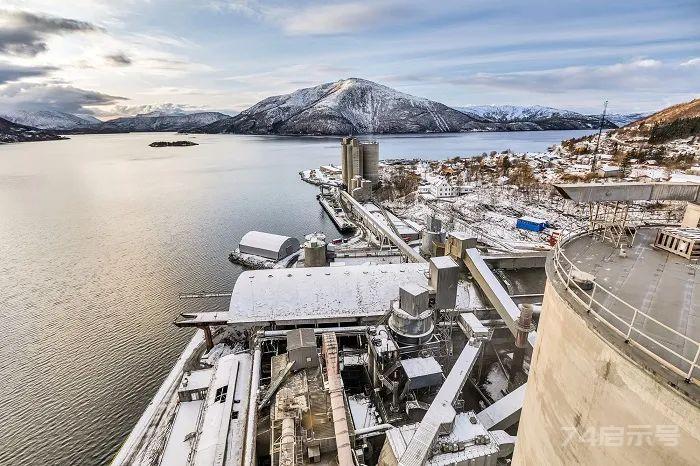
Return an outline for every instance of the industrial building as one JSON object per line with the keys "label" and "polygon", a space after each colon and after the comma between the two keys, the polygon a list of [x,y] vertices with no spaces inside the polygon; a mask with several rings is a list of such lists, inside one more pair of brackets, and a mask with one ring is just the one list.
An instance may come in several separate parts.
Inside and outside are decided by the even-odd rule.
{"label": "industrial building", "polygon": [[253,255],[275,260],[279,260],[296,252],[300,249],[300,244],[299,239],[257,231],[250,231],[244,235],[239,244],[239,249],[240,253]]}
{"label": "industrial building", "polygon": [[[357,189],[366,191],[369,186],[378,182],[379,178],[379,144],[375,141],[360,141],[356,138],[350,137],[342,138],[341,145],[341,162],[342,180],[348,191],[351,195]],[[363,179],[369,182],[370,183],[363,183]]]}
{"label": "industrial building", "polygon": [[[623,184],[556,186],[569,201],[590,204],[590,229],[563,236],[547,257],[496,253],[484,254],[475,236],[455,231],[446,236],[438,219],[428,221],[434,247],[441,240],[444,254],[426,259],[377,215],[344,191],[340,196],[364,222],[364,227],[391,244],[407,263],[323,266],[323,238],[309,235],[303,249],[310,248],[309,265],[242,272],[235,283],[227,312],[183,313],[176,325],[206,330],[197,332],[113,461],[113,465],[228,464],[249,466],[318,464],[403,466],[444,465],[695,464],[700,456],[700,336],[696,239],[700,239],[697,226],[660,226],[629,218],[627,202],[664,200],[700,202],[700,186],[658,184],[652,187]],[[547,272],[544,294],[515,295],[505,269],[520,264],[531,274]],[[685,217],[695,222],[692,204]],[[507,265],[496,271],[486,263]],[[518,301],[533,295],[539,302]],[[269,249],[281,251],[285,242]]]}

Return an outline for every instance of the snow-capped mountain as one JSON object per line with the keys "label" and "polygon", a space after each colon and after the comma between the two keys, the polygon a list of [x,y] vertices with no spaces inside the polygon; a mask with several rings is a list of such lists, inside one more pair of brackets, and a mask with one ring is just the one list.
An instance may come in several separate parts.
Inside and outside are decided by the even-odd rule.
{"label": "snow-capped mountain", "polygon": [[229,115],[217,112],[199,112],[197,113],[171,115],[123,117],[107,121],[96,127],[90,129],[85,132],[98,133],[148,132],[187,131],[213,123],[220,120],[229,118]]}
{"label": "snow-capped mountain", "polygon": [[[585,115],[572,111],[537,105],[528,106],[506,105],[483,105],[479,106],[455,107],[460,111],[466,114],[482,118],[490,121],[515,124],[520,123],[527,124],[532,129],[550,130],[559,129],[590,129],[600,127],[600,116],[592,115]],[[614,128],[618,126],[606,118],[604,128]]]}
{"label": "snow-capped mountain", "polygon": [[38,111],[15,110],[0,112],[0,117],[17,124],[35,128],[60,131],[63,130],[72,130],[92,126],[103,122],[91,116],[83,115],[76,115],[64,112],[48,110]]}
{"label": "snow-capped mountain", "polygon": [[479,116],[490,120],[506,122],[519,121],[532,121],[541,119],[550,118],[554,116],[569,117],[581,116],[581,114],[576,112],[537,105],[527,106],[505,105],[483,105],[477,106],[457,107],[458,111]]}
{"label": "snow-capped mountain", "polygon": [[479,130],[483,131],[503,129],[502,125],[485,121],[479,117],[467,115],[440,103],[403,93],[382,85],[360,78],[351,78],[295,91],[289,94],[274,96],[263,100],[237,115],[201,128],[196,131],[211,133],[278,134],[291,135],[331,135],[393,133],[455,132]]}
{"label": "snow-capped mountain", "polygon": [[606,115],[606,119],[607,119],[615,124],[619,127],[625,126],[631,123],[645,118],[651,114],[649,113],[632,113],[628,114],[610,114]]}
{"label": "snow-capped mountain", "polygon": [[63,139],[63,138],[55,134],[36,128],[14,123],[3,118],[0,118],[0,143],[9,143],[20,142],[39,141],[54,140]]}

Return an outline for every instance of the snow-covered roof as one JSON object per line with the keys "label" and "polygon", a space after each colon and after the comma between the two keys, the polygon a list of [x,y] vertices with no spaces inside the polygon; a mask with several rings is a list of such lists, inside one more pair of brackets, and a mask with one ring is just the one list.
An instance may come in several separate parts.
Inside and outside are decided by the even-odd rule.
{"label": "snow-covered roof", "polygon": [[191,441],[186,437],[196,431],[197,427],[197,421],[205,400],[196,400],[194,401],[184,402],[180,403],[171,428],[167,442],[163,450],[160,464],[176,466],[186,466],[191,452]]}
{"label": "snow-covered roof", "polygon": [[245,246],[267,250],[272,251],[279,251],[283,245],[290,237],[257,231],[250,231],[244,235],[239,244],[239,246]]}
{"label": "snow-covered roof", "polygon": [[[289,324],[328,321],[350,321],[366,317],[377,317],[385,314],[392,299],[398,299],[399,286],[411,283],[422,285],[427,285],[426,275],[428,263],[368,265],[295,269],[276,269],[245,272],[240,275],[234,287],[229,308],[229,323],[240,324],[275,322]],[[468,301],[468,290],[458,287],[458,307],[462,296],[464,302]]]}
{"label": "snow-covered roof", "polygon": [[442,368],[434,357],[415,357],[417,358],[402,359],[401,364],[409,379],[413,379],[425,376],[438,374],[442,375]]}
{"label": "snow-covered roof", "polygon": [[[252,361],[251,355],[246,352],[222,357],[217,363],[213,379],[209,387],[205,401],[203,415],[201,419],[195,445],[194,464],[220,465],[230,462],[239,464],[242,459],[245,422]],[[238,416],[232,416],[233,411],[239,412]],[[234,404],[235,399],[241,401]]]}
{"label": "snow-covered roof", "polygon": [[188,391],[200,389],[208,387],[211,381],[212,376],[215,369],[209,368],[191,372],[183,377],[180,386],[179,391]]}

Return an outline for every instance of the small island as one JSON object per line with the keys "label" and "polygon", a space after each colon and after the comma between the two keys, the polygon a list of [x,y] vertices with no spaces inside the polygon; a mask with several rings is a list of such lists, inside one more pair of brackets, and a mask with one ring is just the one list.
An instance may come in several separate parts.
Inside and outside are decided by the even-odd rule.
{"label": "small island", "polygon": [[198,145],[197,143],[190,141],[157,141],[149,144],[150,147],[177,147],[190,146],[194,146]]}

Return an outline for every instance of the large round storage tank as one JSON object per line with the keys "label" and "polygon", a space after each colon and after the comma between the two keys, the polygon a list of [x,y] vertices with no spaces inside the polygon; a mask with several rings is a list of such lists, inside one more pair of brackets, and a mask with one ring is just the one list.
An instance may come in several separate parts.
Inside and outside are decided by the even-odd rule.
{"label": "large round storage tank", "polygon": [[326,266],[326,248],[325,235],[316,233],[318,234],[311,234],[306,236],[306,241],[303,246],[304,248],[304,267],[321,267]]}
{"label": "large round storage tank", "polygon": [[379,179],[379,171],[378,167],[379,159],[379,144],[376,142],[366,142],[362,143],[363,157],[363,177],[373,182],[377,182]]}
{"label": "large round storage tank", "polygon": [[[696,376],[684,381],[691,366],[664,352],[650,337],[693,360],[699,349],[689,343],[696,340],[693,329],[677,322],[674,330],[687,333],[688,341],[668,330],[683,310],[697,313],[697,302],[678,300],[679,290],[692,289],[695,279],[681,273],[690,263],[651,246],[656,235],[655,229],[638,228],[635,247],[628,250],[629,257],[621,257],[616,247],[584,235],[565,240],[546,261],[547,281],[513,458],[513,465],[623,465],[696,465],[700,454],[700,389]],[[569,280],[571,257],[576,257],[576,269],[595,274],[595,290],[578,288],[574,279]],[[635,320],[630,306],[668,322],[666,329],[638,313]],[[624,303],[614,296],[624,296]]]}

